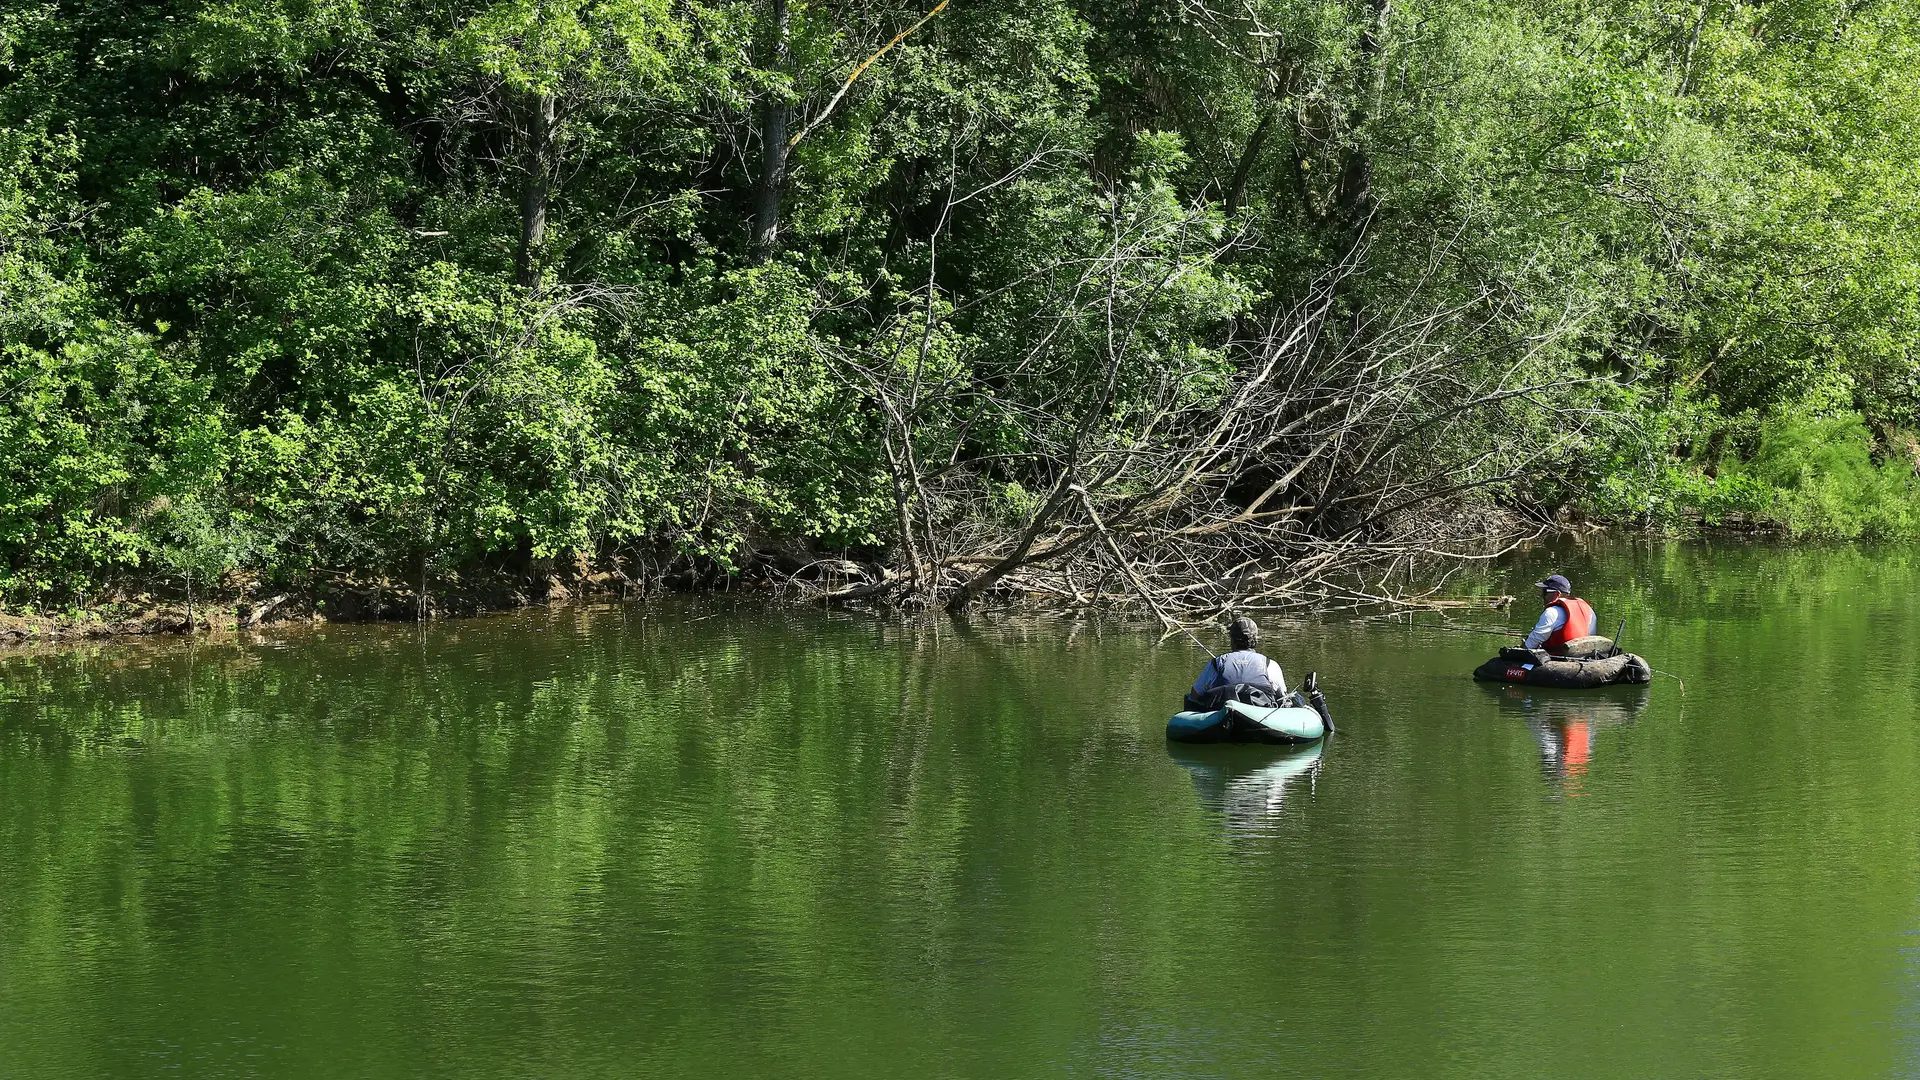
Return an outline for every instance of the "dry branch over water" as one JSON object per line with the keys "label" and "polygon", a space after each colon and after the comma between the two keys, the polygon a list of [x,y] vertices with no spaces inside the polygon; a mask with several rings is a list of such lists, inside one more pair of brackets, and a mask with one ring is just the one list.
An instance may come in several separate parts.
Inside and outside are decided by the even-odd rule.
{"label": "dry branch over water", "polygon": [[[1431,601],[1438,589],[1428,577],[1409,591],[1407,574],[1450,562],[1493,557],[1554,527],[1473,496],[1546,467],[1604,418],[1564,408],[1569,378],[1542,375],[1538,355],[1581,327],[1575,318],[1523,334],[1493,287],[1443,297],[1416,290],[1386,311],[1355,303],[1348,289],[1369,258],[1365,237],[1288,309],[1239,321],[1215,368],[1144,364],[1135,329],[1184,266],[1169,262],[1134,223],[1115,221],[1109,244],[1087,257],[1047,267],[1046,325],[1103,327],[1088,356],[1062,363],[1051,352],[1061,335],[1042,333],[1030,351],[991,366],[975,361],[962,379],[928,377],[928,325],[904,313],[883,354],[838,358],[884,415],[894,514],[905,542],[894,566],[818,565],[804,592],[822,602],[877,601],[960,610],[989,595],[1070,607],[1136,606],[1170,626],[1229,610]],[[1025,455],[969,456],[968,439],[983,422],[1015,431]],[[1037,477],[1020,514],[1004,513],[1001,476]],[[1238,236],[1207,255],[1218,262],[1249,240]],[[1038,398],[1014,399],[1012,387],[1047,388]],[[1529,413],[1552,413],[1562,422],[1546,430]],[[1115,408],[1121,385],[1131,387],[1127,408]]]}

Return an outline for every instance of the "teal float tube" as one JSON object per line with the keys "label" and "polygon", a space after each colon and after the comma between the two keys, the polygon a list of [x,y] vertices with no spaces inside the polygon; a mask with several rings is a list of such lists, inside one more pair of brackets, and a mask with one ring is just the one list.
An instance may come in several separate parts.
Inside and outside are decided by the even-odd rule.
{"label": "teal float tube", "polygon": [[1206,712],[1182,711],[1169,719],[1166,730],[1167,740],[1186,743],[1249,742],[1282,744],[1311,742],[1323,738],[1327,731],[1326,722],[1320,712],[1304,703],[1297,694],[1286,704],[1276,707],[1263,707],[1231,701],[1220,709]]}

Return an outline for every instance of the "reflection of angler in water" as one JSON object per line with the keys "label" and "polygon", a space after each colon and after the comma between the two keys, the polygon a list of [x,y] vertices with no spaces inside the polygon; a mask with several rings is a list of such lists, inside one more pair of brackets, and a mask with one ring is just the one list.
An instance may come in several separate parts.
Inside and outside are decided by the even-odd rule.
{"label": "reflection of angler in water", "polygon": [[1171,758],[1188,770],[1203,806],[1222,814],[1230,831],[1263,831],[1280,811],[1288,789],[1304,779],[1310,790],[1320,768],[1324,743],[1318,742],[1296,748],[1238,745],[1168,745]]}
{"label": "reflection of angler in water", "polygon": [[1512,685],[1497,688],[1503,714],[1516,714],[1527,723],[1539,746],[1543,777],[1556,793],[1570,798],[1584,795],[1584,781],[1595,750],[1596,738],[1600,728],[1631,724],[1648,703],[1649,693],[1645,687],[1624,687],[1610,691],[1563,694]]}

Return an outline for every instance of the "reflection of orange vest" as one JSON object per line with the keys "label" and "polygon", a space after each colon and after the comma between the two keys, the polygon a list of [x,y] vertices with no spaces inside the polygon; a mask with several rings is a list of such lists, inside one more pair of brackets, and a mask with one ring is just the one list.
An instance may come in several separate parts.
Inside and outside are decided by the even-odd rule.
{"label": "reflection of orange vest", "polygon": [[1588,721],[1578,720],[1568,724],[1565,729],[1565,743],[1564,760],[1568,772],[1584,772],[1592,754],[1592,729]]}
{"label": "reflection of orange vest", "polygon": [[1576,597],[1562,596],[1554,601],[1551,606],[1559,606],[1567,616],[1562,626],[1551,633],[1542,646],[1549,654],[1563,651],[1568,642],[1575,639],[1593,635],[1595,626],[1595,614],[1588,603]]}
{"label": "reflection of orange vest", "polygon": [[1564,730],[1565,747],[1562,766],[1562,772],[1569,798],[1584,794],[1580,789],[1592,755],[1593,732],[1590,723],[1584,719],[1569,723]]}

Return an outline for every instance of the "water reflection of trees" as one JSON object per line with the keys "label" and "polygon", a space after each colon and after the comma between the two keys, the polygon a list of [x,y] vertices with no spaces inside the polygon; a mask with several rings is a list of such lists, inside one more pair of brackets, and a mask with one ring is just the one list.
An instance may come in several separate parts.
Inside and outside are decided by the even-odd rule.
{"label": "water reflection of trees", "polygon": [[[0,814],[1,942],[17,992],[50,1019],[86,1015],[104,986],[139,986],[128,956],[169,963],[165,978],[222,986],[249,972],[247,952],[205,947],[241,923],[285,936],[277,960],[354,970],[372,1023],[447,1033],[430,1051],[456,1061],[486,1061],[516,985],[537,999],[517,1002],[559,1022],[544,993],[615,956],[624,970],[565,1003],[585,1030],[660,1031],[776,1006],[819,1029],[822,1015],[805,1004],[841,999],[882,974],[917,986],[912,1008],[965,1016],[971,964],[957,962],[1012,905],[1034,910],[1011,925],[1048,926],[1045,904],[1064,893],[1090,911],[1131,875],[1084,873],[1084,830],[1128,827],[1108,793],[1138,793],[1126,772],[1141,769],[1139,710],[1098,708],[1116,695],[1164,693],[1164,677],[1114,680],[1116,650],[1148,648],[1137,640],[1004,648],[1021,626],[969,637],[816,615],[660,619],[605,612],[486,620],[431,628],[337,627],[305,634],[288,649],[269,641],[175,642],[0,659]],[[445,987],[498,985],[500,1012],[433,993],[380,1001],[376,991],[418,980]],[[1121,907],[1101,936],[1148,934],[1158,917]],[[760,1036],[769,1048],[829,1035],[769,1026]],[[83,1057],[100,1034],[80,1027],[60,1038]],[[76,961],[75,938],[107,944]]]}
{"label": "water reflection of trees", "polygon": [[[1736,1075],[1763,1051],[1795,1053],[1794,1076],[1859,1072],[1840,1014],[1879,1024],[1890,992],[1851,961],[1886,951],[1915,894],[1913,673],[1833,675],[1845,737],[1819,740],[1816,772],[1802,718],[1745,713],[1776,698],[1714,696],[1731,676],[1694,680],[1688,723],[1678,722],[1679,688],[1662,681],[1630,746],[1618,736],[1640,706],[1599,693],[1483,695],[1455,669],[1365,651],[1398,643],[1335,626],[1298,648],[1351,650],[1340,697],[1355,729],[1328,748],[1334,771],[1232,787],[1293,756],[1253,747],[1213,784],[1170,757],[1158,730],[1191,657],[1086,623],[1078,644],[1046,625],[931,634],[892,623],[754,618],[485,620],[432,629],[331,628],[297,644],[124,647],[0,661],[0,1074],[150,1075],[160,1067],[129,1040],[161,1029],[202,1057],[184,1071],[296,1075],[326,1054],[333,1074],[384,1075],[377,1055],[449,1076],[792,1075],[829,1061],[835,1076],[897,1075],[902,1061],[952,1060],[955,1075],[1025,1076],[1070,1058],[1075,1030],[1146,1032],[1164,1018],[1216,1060],[1128,1041],[1092,1072],[1205,1072],[1209,1059],[1305,1076],[1342,1061],[1381,1075],[1423,1075],[1435,1046],[1491,1045],[1515,1075],[1568,1045],[1598,1049],[1621,1075]],[[1606,814],[1541,806],[1528,718],[1563,724],[1585,711],[1597,764],[1631,755],[1632,777],[1608,777]],[[1621,959],[1596,965],[1568,949],[1569,911]],[[1797,662],[1762,690],[1826,677]],[[1911,622],[1879,628],[1884,642],[1913,641]],[[1274,1015],[1315,1038],[1275,1040]],[[295,1049],[234,1043],[241,1028]],[[1665,1033],[1641,1046],[1620,1029]]]}

